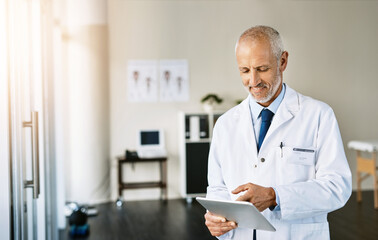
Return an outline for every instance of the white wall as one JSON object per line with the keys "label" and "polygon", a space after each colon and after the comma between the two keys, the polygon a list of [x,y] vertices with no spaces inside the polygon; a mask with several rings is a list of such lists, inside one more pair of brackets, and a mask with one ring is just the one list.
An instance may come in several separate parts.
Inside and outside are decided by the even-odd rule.
{"label": "white wall", "polygon": [[[58,202],[62,199],[70,201],[76,201],[80,203],[97,203],[109,200],[110,193],[109,188],[109,118],[108,65],[107,0],[66,0],[55,2],[55,9],[59,8],[55,21],[54,42],[55,66],[55,114],[57,170],[58,188]],[[61,188],[65,188],[65,194],[60,194]]]}
{"label": "white wall", "polygon": [[[236,66],[234,51],[235,41],[244,30],[253,25],[260,24],[273,26],[280,31],[289,54],[289,64],[284,76],[284,81],[292,87],[302,93],[324,101],[333,107],[339,122],[344,144],[353,139],[367,139],[378,138],[378,113],[376,105],[378,101],[378,70],[377,66],[378,46],[378,1],[310,1],[290,0],[268,1],[257,0],[251,1],[140,1],[110,0],[108,11],[109,26],[110,95],[110,109],[112,176],[112,198],[116,198],[116,167],[115,156],[123,154],[126,148],[135,148],[136,142],[135,135],[136,129],[159,127],[166,129],[166,143],[169,154],[168,175],[169,198],[178,197],[180,184],[178,150],[178,110],[193,111],[201,110],[200,98],[211,91],[217,93],[226,100],[224,108],[230,107],[236,99],[244,98],[246,94],[243,90]],[[190,69],[190,101],[186,103],[131,103],[127,101],[127,61],[131,59],[178,59],[189,59]],[[128,180],[157,179],[157,166],[147,165],[137,165],[134,172],[127,167],[124,179]],[[143,199],[158,198],[159,190],[133,190],[124,192],[125,199]],[[355,166],[354,153],[346,148],[347,157],[354,172]],[[372,181],[367,181],[364,188],[372,188]]]}

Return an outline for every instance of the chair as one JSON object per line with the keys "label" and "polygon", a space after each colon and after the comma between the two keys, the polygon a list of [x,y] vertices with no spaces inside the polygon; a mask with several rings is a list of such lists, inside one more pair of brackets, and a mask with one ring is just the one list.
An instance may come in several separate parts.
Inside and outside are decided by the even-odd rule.
{"label": "chair", "polygon": [[[357,156],[357,202],[362,202],[361,187],[361,182],[371,175],[374,181],[374,208],[378,210],[378,184],[377,171],[378,167],[376,165],[376,160],[378,148],[378,141],[350,141],[348,144],[348,148],[356,150]],[[367,152],[371,154],[371,158],[366,158],[361,156],[361,152]],[[362,176],[360,175],[365,174]]]}

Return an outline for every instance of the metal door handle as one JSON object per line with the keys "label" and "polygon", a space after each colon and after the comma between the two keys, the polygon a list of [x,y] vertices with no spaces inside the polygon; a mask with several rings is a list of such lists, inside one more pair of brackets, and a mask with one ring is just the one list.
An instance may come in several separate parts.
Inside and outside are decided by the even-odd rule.
{"label": "metal door handle", "polygon": [[24,183],[24,187],[27,188],[33,188],[33,198],[36,199],[38,198],[40,192],[39,165],[39,141],[38,120],[38,112],[31,112],[31,121],[29,122],[23,122],[23,127],[30,127],[31,129],[32,145],[32,170],[33,179],[31,180],[26,180]]}

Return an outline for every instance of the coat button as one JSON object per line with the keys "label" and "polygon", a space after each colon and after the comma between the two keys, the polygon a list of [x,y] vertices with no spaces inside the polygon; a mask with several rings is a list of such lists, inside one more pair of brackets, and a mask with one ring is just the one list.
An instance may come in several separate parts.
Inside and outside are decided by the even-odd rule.
{"label": "coat button", "polygon": [[254,165],[254,168],[257,168],[257,165]]}
{"label": "coat button", "polygon": [[265,162],[265,158],[261,158],[261,162]]}

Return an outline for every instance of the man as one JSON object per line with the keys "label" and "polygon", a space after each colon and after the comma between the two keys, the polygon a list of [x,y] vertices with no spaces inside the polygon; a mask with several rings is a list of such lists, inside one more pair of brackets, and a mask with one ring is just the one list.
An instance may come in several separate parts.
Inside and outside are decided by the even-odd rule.
{"label": "man", "polygon": [[236,223],[209,212],[205,214],[206,224],[212,235],[224,239],[256,239],[260,240],[275,239],[329,239],[329,228],[327,220],[327,213],[342,207],[351,196],[351,173],[346,159],[336,118],[331,108],[324,103],[302,95],[283,83],[283,74],[288,62],[288,52],[284,51],[279,33],[272,28],[265,26],[256,26],[245,31],[238,40],[236,47],[236,58],[243,84],[249,94],[242,103],[228,111],[216,122],[209,157],[207,198],[243,201],[251,202],[276,227],[276,232],[238,228]]}

